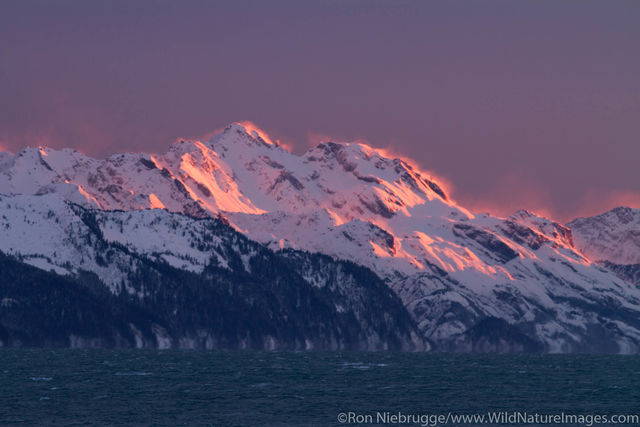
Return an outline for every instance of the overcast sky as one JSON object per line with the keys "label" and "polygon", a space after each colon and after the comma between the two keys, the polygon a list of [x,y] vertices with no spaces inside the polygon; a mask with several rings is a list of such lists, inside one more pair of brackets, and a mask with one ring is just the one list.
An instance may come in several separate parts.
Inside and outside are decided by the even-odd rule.
{"label": "overcast sky", "polygon": [[377,147],[388,147],[453,184],[453,197],[468,208],[506,214],[520,207],[542,212],[564,221],[575,216],[598,213],[622,203],[640,208],[640,1],[414,1],[142,1],[56,1],[0,0],[0,145],[14,152],[27,145],[68,146],[98,157],[120,151],[162,151],[178,137],[200,136],[234,121],[250,120],[300,153],[320,139],[363,140]]}

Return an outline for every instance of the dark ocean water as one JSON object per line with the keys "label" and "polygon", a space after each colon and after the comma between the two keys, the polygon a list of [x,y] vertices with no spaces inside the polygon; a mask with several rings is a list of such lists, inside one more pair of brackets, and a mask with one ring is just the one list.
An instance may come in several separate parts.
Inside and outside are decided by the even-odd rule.
{"label": "dark ocean water", "polygon": [[[0,425],[173,425],[251,426],[360,425],[356,423],[339,424],[338,417],[341,412],[362,418],[370,414],[376,420],[377,412],[396,414],[427,416],[454,414],[484,414],[490,411],[515,411],[545,414],[640,414],[640,356],[489,355],[389,353],[246,352],[114,350],[0,350]],[[459,424],[449,420],[447,425],[475,425],[479,423]],[[386,425],[421,425],[411,422]]]}

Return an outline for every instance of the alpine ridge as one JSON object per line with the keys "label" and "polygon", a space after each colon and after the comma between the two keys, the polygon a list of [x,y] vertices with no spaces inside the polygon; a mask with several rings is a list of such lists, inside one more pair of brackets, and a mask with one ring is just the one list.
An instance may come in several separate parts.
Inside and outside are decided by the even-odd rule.
{"label": "alpine ridge", "polygon": [[[39,268],[75,278],[83,271],[93,272],[111,291],[136,294],[135,284],[118,259],[96,261],[100,251],[88,256],[81,238],[68,239],[69,230],[52,235],[51,218],[61,224],[85,212],[121,216],[117,227],[102,219],[88,228],[99,230],[104,242],[124,245],[129,251],[180,270],[201,274],[213,259],[224,269],[225,256],[210,246],[218,237],[213,233],[202,240],[205,249],[193,251],[181,236],[202,234],[202,230],[192,230],[189,220],[216,218],[277,254],[295,251],[328,255],[335,262],[350,261],[374,272],[399,298],[428,348],[458,351],[522,351],[634,353],[640,351],[640,289],[599,261],[613,259],[606,256],[594,257],[575,223],[565,226],[523,210],[505,218],[473,213],[458,205],[432,175],[407,161],[386,156],[385,152],[361,143],[323,142],[300,156],[289,152],[257,128],[234,123],[208,140],[178,140],[163,154],[118,154],[99,161],[69,149],[27,148],[16,154],[0,153],[0,229],[4,228],[0,251]],[[407,325],[403,347],[420,346]],[[601,247],[602,252],[629,262],[628,253],[620,254]],[[315,273],[308,273],[298,272],[311,283],[322,279]],[[177,227],[158,226],[166,222],[170,211]]]}
{"label": "alpine ridge", "polygon": [[640,209],[634,209],[627,207],[617,207],[608,212],[588,218],[578,218],[569,223],[575,237],[576,247],[588,257],[616,273],[619,277],[640,286]]}

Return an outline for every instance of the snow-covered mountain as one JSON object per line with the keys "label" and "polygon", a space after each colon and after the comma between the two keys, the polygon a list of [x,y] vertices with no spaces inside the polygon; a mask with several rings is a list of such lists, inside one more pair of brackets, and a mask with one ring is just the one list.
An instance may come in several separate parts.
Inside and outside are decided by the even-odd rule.
{"label": "snow-covered mountain", "polygon": [[[225,221],[215,218],[195,218],[160,210],[109,211],[87,209],[50,194],[37,196],[29,195],[0,196],[0,278],[0,345],[37,345],[41,344],[91,346],[119,345],[142,347],[219,348],[417,350],[429,348],[417,331],[415,324],[397,296],[369,270],[351,263],[336,261],[326,256],[290,250],[274,252],[236,232]],[[27,266],[50,272],[48,276],[35,275]]]}
{"label": "snow-covered mountain", "polygon": [[585,218],[577,218],[568,224],[573,233],[576,248],[591,259],[599,262],[615,272],[621,277],[635,284],[640,285],[640,209],[634,209],[627,207],[618,207],[612,210],[596,216]]}
{"label": "snow-covered mountain", "polygon": [[[418,325],[423,336],[441,349],[470,350],[516,350],[636,352],[640,350],[640,290],[575,249],[571,229],[523,210],[508,218],[472,213],[455,203],[431,174],[364,144],[325,142],[298,156],[285,149],[251,126],[233,124],[207,141],[178,141],[164,154],[121,154],[98,161],[71,150],[55,150],[44,147],[26,149],[16,154],[0,156],[0,192],[12,198],[18,195],[47,195],[93,209],[130,211],[161,208],[193,217],[221,216],[238,231],[274,250],[290,248],[321,253],[354,262],[375,271],[400,298]],[[147,222],[137,223],[143,234],[129,230],[105,229],[105,237],[161,258],[178,269],[197,270],[204,265],[198,254],[188,252],[180,238],[182,224],[176,225],[177,232],[161,238],[151,236],[157,210],[150,210]],[[0,250],[34,259],[43,250],[34,243],[46,230],[36,230],[41,218],[33,218],[33,225],[9,247],[3,242]],[[120,280],[117,263],[108,262],[103,266],[75,265],[47,254],[47,263],[36,266],[74,271],[87,268],[111,284]],[[166,245],[149,247],[158,238]]]}
{"label": "snow-covered mountain", "polygon": [[585,218],[578,218],[572,221],[568,225],[571,229],[574,237],[575,245],[581,252],[591,259],[597,261],[606,261],[616,264],[640,264],[640,209],[634,209],[627,207],[618,207],[612,210],[596,216]]}

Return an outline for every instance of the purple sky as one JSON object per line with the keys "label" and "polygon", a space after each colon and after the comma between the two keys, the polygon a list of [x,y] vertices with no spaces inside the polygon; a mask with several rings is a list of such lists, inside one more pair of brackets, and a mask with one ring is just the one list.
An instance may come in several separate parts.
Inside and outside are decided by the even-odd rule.
{"label": "purple sky", "polygon": [[377,147],[389,147],[454,184],[454,197],[465,206],[505,214],[519,207],[541,211],[562,220],[603,211],[621,203],[640,207],[640,1],[484,1],[480,2],[330,1],[116,1],[54,1],[0,0],[0,145],[14,151],[27,145],[70,146],[97,157],[118,151],[163,150],[179,136],[199,136],[234,121],[249,120],[301,152],[321,135],[341,139],[362,139]]}

